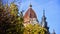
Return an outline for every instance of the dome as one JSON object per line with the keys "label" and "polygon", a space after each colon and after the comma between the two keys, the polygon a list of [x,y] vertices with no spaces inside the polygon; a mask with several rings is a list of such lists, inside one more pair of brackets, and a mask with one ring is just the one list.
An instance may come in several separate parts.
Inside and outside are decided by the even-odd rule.
{"label": "dome", "polygon": [[29,23],[31,19],[36,18],[37,18],[36,14],[32,8],[32,7],[31,3],[30,6],[26,12],[24,16],[24,23]]}
{"label": "dome", "polygon": [[32,8],[31,6],[26,12],[24,16],[24,18],[29,18],[27,17],[32,18],[37,18],[36,14]]}

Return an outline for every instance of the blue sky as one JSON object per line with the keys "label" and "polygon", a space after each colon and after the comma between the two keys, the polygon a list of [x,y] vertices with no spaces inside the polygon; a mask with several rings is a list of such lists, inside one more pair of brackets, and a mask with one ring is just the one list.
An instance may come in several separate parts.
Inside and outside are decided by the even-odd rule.
{"label": "blue sky", "polygon": [[[17,3],[21,1],[20,0],[15,3],[19,5],[19,11],[24,10],[25,11],[24,14],[29,7],[30,1],[31,1],[32,7],[36,14],[37,14],[37,19],[38,17],[39,22],[41,22],[42,15],[43,13],[43,9],[45,9],[45,13],[47,14],[45,14],[47,18],[48,25],[50,29],[49,29],[52,34],[54,28],[56,33],[56,34],[60,34],[60,30],[59,32],[60,28],[60,0],[26,0],[22,0],[22,3],[20,4]],[[7,1],[10,2],[12,2],[12,0]],[[6,2],[6,1],[7,0],[3,1]]]}

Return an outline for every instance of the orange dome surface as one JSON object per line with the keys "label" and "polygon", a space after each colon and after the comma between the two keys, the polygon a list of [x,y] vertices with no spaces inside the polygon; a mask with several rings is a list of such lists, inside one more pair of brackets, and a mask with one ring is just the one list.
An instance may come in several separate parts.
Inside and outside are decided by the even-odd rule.
{"label": "orange dome surface", "polygon": [[36,14],[32,8],[32,6],[31,4],[28,10],[27,10],[24,16],[24,23],[29,23],[30,21],[30,17],[32,19],[33,18],[37,18]]}
{"label": "orange dome surface", "polygon": [[37,18],[37,17],[33,9],[30,7],[27,11],[24,16],[24,18],[29,18],[27,17],[32,18]]}

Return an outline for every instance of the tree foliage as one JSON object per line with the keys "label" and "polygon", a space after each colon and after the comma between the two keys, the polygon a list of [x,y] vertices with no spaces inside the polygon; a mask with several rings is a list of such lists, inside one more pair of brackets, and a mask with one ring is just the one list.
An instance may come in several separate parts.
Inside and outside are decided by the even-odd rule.
{"label": "tree foliage", "polygon": [[38,24],[33,24],[35,25],[29,24],[27,24],[24,31],[24,34],[48,34],[46,32],[48,31],[44,28],[43,28]]}
{"label": "tree foliage", "polygon": [[16,5],[13,3],[11,3],[10,6],[10,14],[14,16],[16,16],[18,14],[18,10],[17,5]]}
{"label": "tree foliage", "polygon": [[3,6],[4,5],[0,6],[0,17],[1,15],[0,20],[0,27],[1,25],[0,30],[0,34],[23,34],[23,31],[24,27],[22,23],[23,23],[23,17],[22,19],[19,15],[18,17],[18,9],[16,4],[12,3],[11,4],[9,7],[8,4],[7,4]]}

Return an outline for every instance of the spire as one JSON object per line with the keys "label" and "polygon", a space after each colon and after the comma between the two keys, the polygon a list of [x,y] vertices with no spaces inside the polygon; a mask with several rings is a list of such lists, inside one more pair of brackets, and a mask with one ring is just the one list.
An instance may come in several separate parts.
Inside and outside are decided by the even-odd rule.
{"label": "spire", "polygon": [[47,23],[45,15],[45,10],[43,10],[43,14],[41,24],[42,27],[46,28],[48,33],[49,33],[49,26],[48,28]]}
{"label": "spire", "polygon": [[41,26],[47,29],[48,31],[49,27],[47,25],[47,23],[45,15],[45,10],[43,10],[43,14],[41,24]]}
{"label": "spire", "polygon": [[45,16],[45,10],[43,10],[43,16]]}
{"label": "spire", "polygon": [[46,20],[45,14],[45,10],[43,10],[43,15],[42,19],[45,20]]}
{"label": "spire", "polygon": [[45,10],[43,10],[43,13],[41,25],[43,27],[47,27],[47,24],[45,14]]}

